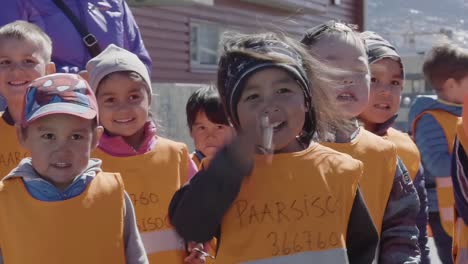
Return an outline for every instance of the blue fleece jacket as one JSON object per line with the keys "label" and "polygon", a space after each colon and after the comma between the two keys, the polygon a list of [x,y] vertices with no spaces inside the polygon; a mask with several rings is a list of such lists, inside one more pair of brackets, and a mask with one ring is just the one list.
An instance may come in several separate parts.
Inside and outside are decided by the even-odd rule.
{"label": "blue fleece jacket", "polygon": [[[438,212],[437,198],[435,184],[435,177],[446,177],[451,175],[451,165],[452,153],[448,153],[448,144],[443,129],[433,116],[429,114],[425,114],[416,122],[415,131],[412,131],[414,139],[419,149],[423,166],[425,171],[425,176],[427,192],[428,196],[429,212]],[[410,110],[408,120],[411,125],[422,112],[430,110],[442,110],[457,116],[461,116],[462,109],[462,105],[450,104],[428,96],[423,96],[416,99]]]}

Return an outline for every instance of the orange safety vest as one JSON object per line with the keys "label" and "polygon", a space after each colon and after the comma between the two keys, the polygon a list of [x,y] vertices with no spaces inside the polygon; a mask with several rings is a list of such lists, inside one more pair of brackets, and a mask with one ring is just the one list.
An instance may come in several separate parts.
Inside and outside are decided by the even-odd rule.
{"label": "orange safety vest", "polygon": [[396,172],[397,158],[396,147],[390,142],[362,128],[361,128],[355,139],[348,143],[341,143],[323,142],[322,144],[340,152],[348,154],[357,159],[363,162],[364,172],[360,184],[360,189],[368,208],[370,214],[380,236],[385,211],[393,184]]}
{"label": "orange safety vest", "polygon": [[24,158],[29,156],[29,153],[23,148],[19,142],[16,134],[16,130],[15,126],[10,125],[5,122],[2,117],[4,113],[0,111],[0,179],[2,179],[10,173],[13,169],[17,167],[20,161]]}
{"label": "orange safety vest", "polygon": [[22,178],[11,178],[0,182],[0,245],[4,263],[26,264],[35,263],[62,264],[62,263],[79,264],[125,263],[125,244],[123,236],[124,194],[123,182],[118,174],[104,173],[99,173],[90,183],[82,194],[67,200],[50,202],[37,200],[30,195],[24,185]]}
{"label": "orange safety vest", "polygon": [[[468,225],[466,225],[462,218],[456,215],[456,208],[455,210],[455,224],[453,240],[453,248],[454,264],[463,264],[468,263]],[[468,138],[464,130],[464,123],[460,117],[457,127],[457,136],[460,143],[467,153],[468,147]]]}
{"label": "orange safety vest", "polygon": [[397,151],[398,156],[400,157],[408,171],[412,180],[414,181],[420,168],[420,161],[421,163],[420,153],[416,145],[413,141],[409,135],[393,128],[389,128],[385,137],[393,143],[395,144]]}
{"label": "orange safety vest", "polygon": [[181,264],[186,256],[185,246],[183,241],[177,234],[171,225],[167,215],[169,204],[174,193],[187,181],[189,156],[187,148],[184,144],[175,142],[158,136],[154,151],[140,155],[125,157],[115,157],[108,154],[99,149],[94,152],[92,156],[103,160],[102,166],[104,170],[118,172],[122,175],[126,190],[130,197],[134,206],[138,226],[150,263]]}
{"label": "orange safety vest", "polygon": [[257,156],[252,174],[244,178],[239,194],[223,218],[221,225],[220,242],[216,262],[225,264],[242,263],[262,264],[271,263],[348,263],[345,242],[349,218],[358,183],[362,173],[362,163],[347,156],[317,144],[301,152],[292,153],[274,154],[272,164],[263,156]]}
{"label": "orange safety vest", "polygon": [[[455,219],[453,210],[455,201],[454,202],[454,197],[452,180],[450,175],[438,175],[435,177],[436,183],[436,188],[439,211],[443,228],[446,233],[451,237],[453,236],[454,224]],[[455,141],[456,129],[459,117],[443,110],[430,110],[420,113],[413,122],[413,133],[415,134],[417,121],[425,114],[429,114],[433,116],[442,128],[448,145],[448,153],[453,153],[453,146]]]}
{"label": "orange safety vest", "polygon": [[195,164],[198,170],[199,168],[199,171],[201,167],[200,167],[202,163],[202,159],[201,161],[198,156],[194,153],[190,154],[190,157]]}

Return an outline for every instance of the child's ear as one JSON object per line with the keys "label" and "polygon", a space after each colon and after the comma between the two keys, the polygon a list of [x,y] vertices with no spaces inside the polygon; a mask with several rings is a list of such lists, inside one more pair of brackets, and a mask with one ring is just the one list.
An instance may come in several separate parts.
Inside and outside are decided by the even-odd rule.
{"label": "child's ear", "polygon": [[89,72],[87,70],[82,70],[84,71],[80,71],[78,74],[84,79],[88,82],[89,82]]}
{"label": "child's ear", "polygon": [[97,126],[93,132],[93,138],[92,145],[92,149],[95,149],[98,145],[100,139],[104,131],[104,128],[101,126]]}
{"label": "child's ear", "polygon": [[15,124],[15,128],[18,141],[22,147],[27,149],[26,143],[25,143],[27,134],[26,136],[25,134],[26,130],[27,129],[23,129],[20,124]]}
{"label": "child's ear", "polygon": [[46,66],[46,75],[56,73],[56,68],[55,63],[51,62],[49,62]]}

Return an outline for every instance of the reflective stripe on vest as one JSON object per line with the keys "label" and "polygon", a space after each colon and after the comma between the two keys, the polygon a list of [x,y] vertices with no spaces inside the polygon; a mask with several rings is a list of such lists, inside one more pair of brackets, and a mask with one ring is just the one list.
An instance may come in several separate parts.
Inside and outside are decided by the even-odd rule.
{"label": "reflective stripe on vest", "polygon": [[302,152],[274,154],[272,164],[262,154],[256,157],[252,174],[244,178],[238,195],[223,217],[221,225],[220,242],[216,259],[216,263],[228,264],[239,263],[286,263],[312,263],[321,255],[325,260],[316,263],[347,263],[345,239],[350,214],[358,183],[362,173],[362,163],[349,157],[318,144],[315,144]]}
{"label": "reflective stripe on vest", "polygon": [[[108,171],[116,171],[121,173],[125,186],[125,188],[131,199],[135,209],[136,221],[146,249],[150,263],[178,264],[182,263],[186,253],[185,248],[178,245],[176,241],[178,239],[173,228],[170,223],[167,214],[169,204],[173,195],[187,179],[188,172],[189,156],[187,148],[184,144],[175,142],[158,136],[156,143],[155,149],[145,154],[127,157],[114,157],[109,155],[98,149],[93,153],[93,157],[97,157],[103,161],[103,170]],[[165,242],[170,242],[166,246]]]}
{"label": "reflective stripe on vest", "polygon": [[349,263],[347,257],[347,252],[343,249],[333,249],[329,250],[317,251],[309,252],[305,252],[284,256],[282,256],[252,261],[242,262],[242,264],[285,264],[283,263],[292,264],[298,264],[311,263],[311,259],[315,263],[341,263],[345,264]]}
{"label": "reflective stripe on vest", "polygon": [[[453,209],[455,205],[452,181],[450,176],[444,175],[435,175],[436,183],[436,188],[438,204],[441,219],[441,223],[445,232],[451,237],[453,236],[454,226]],[[416,133],[416,122],[425,114],[429,114],[433,116],[442,128],[447,141],[448,149],[447,148],[448,153],[452,154],[456,135],[457,124],[459,121],[459,117],[443,110],[431,110],[420,113],[414,120],[412,125],[414,136]]]}
{"label": "reflective stripe on vest", "polygon": [[168,230],[147,232],[141,233],[141,237],[144,244],[145,250],[147,254],[152,254],[165,251],[178,250],[185,250],[184,240],[178,236],[178,234],[174,230],[170,229]]}

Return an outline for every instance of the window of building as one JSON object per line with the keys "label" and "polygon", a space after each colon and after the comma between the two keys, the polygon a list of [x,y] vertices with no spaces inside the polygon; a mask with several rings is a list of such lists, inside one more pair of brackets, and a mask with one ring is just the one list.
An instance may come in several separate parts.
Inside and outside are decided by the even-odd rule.
{"label": "window of building", "polygon": [[212,71],[216,70],[219,57],[219,47],[220,43],[221,35],[223,31],[220,26],[213,23],[205,22],[200,22],[196,21],[190,23],[190,57],[191,67],[192,71]]}

